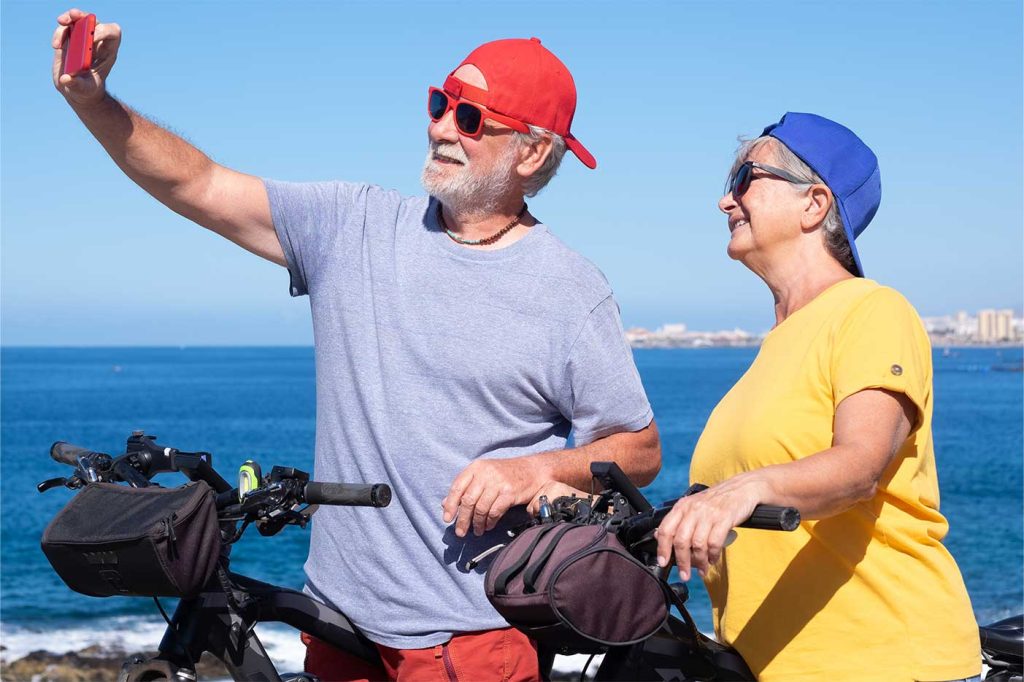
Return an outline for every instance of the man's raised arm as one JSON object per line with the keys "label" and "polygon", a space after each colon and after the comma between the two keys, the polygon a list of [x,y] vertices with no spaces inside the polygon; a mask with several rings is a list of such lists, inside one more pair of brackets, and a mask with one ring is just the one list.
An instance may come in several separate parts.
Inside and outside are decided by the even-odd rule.
{"label": "man's raised arm", "polygon": [[121,37],[121,27],[112,23],[96,24],[93,63],[91,69],[76,76],[61,74],[64,40],[73,22],[85,16],[85,12],[73,9],[58,17],[53,40],[54,55],[53,70],[54,85],[86,126],[126,175],[159,201],[181,215],[227,238],[255,254],[281,265],[286,265],[284,253],[275,232],[265,187],[259,178],[234,171],[218,164],[190,144],[127,107],[106,92],[106,80],[116,59]]}

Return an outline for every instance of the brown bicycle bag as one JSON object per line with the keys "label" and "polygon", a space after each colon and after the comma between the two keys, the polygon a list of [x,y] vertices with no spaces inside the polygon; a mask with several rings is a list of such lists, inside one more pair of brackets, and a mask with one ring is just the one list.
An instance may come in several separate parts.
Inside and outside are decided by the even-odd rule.
{"label": "brown bicycle bag", "polygon": [[645,566],[628,553],[616,537],[600,526],[558,522],[534,526],[522,532],[496,555],[485,576],[486,594],[494,607],[508,622],[532,638],[563,653],[594,653],[607,648],[640,642],[655,633],[667,620],[671,601],[667,586]]}

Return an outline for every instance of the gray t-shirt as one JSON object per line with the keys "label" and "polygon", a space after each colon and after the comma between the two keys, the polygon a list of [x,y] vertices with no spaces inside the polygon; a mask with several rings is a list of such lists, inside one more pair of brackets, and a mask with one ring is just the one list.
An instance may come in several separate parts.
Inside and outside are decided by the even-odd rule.
{"label": "gray t-shirt", "polygon": [[393,488],[393,501],[387,509],[321,507],[313,519],[306,591],[344,611],[373,641],[395,648],[423,648],[444,642],[454,633],[507,627],[486,599],[482,581],[486,564],[468,573],[465,562],[485,549],[506,539],[503,530],[526,519],[523,507],[512,510],[494,532],[460,539],[442,519],[441,503],[456,475],[477,458],[505,458],[564,448],[571,429],[577,444],[648,426],[652,417],[608,284],[600,271],[538,224],[524,238],[501,250],[473,250],[454,244],[438,226],[435,201],[425,197],[409,198],[374,186],[341,182],[289,183],[266,180],[275,227],[287,259],[293,296],[309,294],[314,329],[317,391],[315,480],[348,482],[386,482]]}

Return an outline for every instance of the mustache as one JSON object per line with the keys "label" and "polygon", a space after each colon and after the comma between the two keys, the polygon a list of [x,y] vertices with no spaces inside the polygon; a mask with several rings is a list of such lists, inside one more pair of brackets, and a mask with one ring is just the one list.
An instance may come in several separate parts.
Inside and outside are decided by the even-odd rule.
{"label": "mustache", "polygon": [[445,157],[460,162],[467,165],[469,161],[464,151],[459,144],[455,143],[439,142],[430,141],[429,148],[431,154]]}

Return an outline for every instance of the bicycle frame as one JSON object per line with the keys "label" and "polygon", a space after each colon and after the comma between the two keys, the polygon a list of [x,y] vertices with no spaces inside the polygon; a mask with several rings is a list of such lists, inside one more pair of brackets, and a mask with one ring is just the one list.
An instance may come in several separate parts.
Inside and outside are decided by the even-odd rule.
{"label": "bicycle frame", "polygon": [[253,629],[258,622],[281,622],[301,632],[306,632],[354,656],[379,664],[380,658],[375,646],[342,613],[302,592],[272,585],[232,572],[230,578],[236,609],[216,576],[210,582],[210,589],[193,598],[180,601],[160,643],[158,655],[152,659],[127,664],[118,682],[133,682],[145,678],[145,674],[156,667],[163,669],[165,661],[175,674],[179,669],[192,670],[205,651],[223,662],[233,679],[278,682],[282,679]]}
{"label": "bicycle frame", "polygon": [[595,681],[648,682],[703,680],[733,680],[739,682],[757,680],[737,652],[698,633],[694,638],[685,622],[671,615],[667,623],[655,634],[641,643],[626,647],[611,648],[606,654],[597,671]]}

